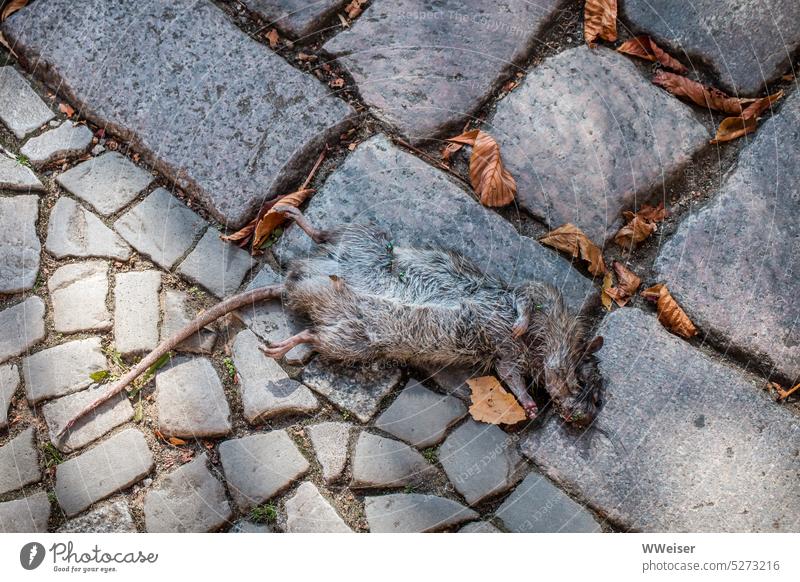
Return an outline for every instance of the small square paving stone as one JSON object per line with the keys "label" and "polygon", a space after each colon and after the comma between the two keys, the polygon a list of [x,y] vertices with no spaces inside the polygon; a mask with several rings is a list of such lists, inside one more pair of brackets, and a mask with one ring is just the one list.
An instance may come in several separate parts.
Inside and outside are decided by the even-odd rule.
{"label": "small square paving stone", "polygon": [[458,533],[474,533],[478,534],[487,533],[504,533],[489,522],[483,521],[478,521],[467,524],[458,530]]}
{"label": "small square paving stone", "polygon": [[674,2],[670,0],[625,0],[621,5],[621,13],[635,31],[649,34],[687,65],[710,66],[721,87],[733,92],[752,95],[765,90],[765,84],[776,80],[781,74],[791,72],[790,60],[800,46],[800,4],[795,0],[771,0],[767,2],[756,0],[694,0],[690,3]]}
{"label": "small square paving stone", "polygon": [[178,357],[173,359],[170,365],[160,370],[156,375],[156,404],[158,411],[158,428],[166,436],[190,438],[217,437],[229,434],[231,430],[230,408],[221,382],[215,370],[207,358],[199,358]]}
{"label": "small square paving stone", "polygon": [[119,234],[138,251],[151,259],[164,269],[169,269],[185,254],[207,226],[207,222],[163,188],[158,188],[116,221],[113,226]]}
{"label": "small square paving stone", "polygon": [[303,482],[293,496],[288,499],[285,504],[286,514],[286,533],[352,533],[352,529],[347,525],[328,501],[322,495],[314,484],[310,482]]}
{"label": "small square paving stone", "polygon": [[338,407],[353,414],[362,422],[368,422],[377,411],[382,399],[399,385],[402,379],[402,372],[396,368],[382,368],[379,364],[365,365],[347,365],[339,363],[326,362],[318,356],[302,372],[302,382],[318,393],[325,397]]}
{"label": "small square paving stone", "polygon": [[13,397],[20,383],[19,372],[16,365],[5,365],[0,367],[0,430],[4,430],[8,425],[8,411]]}
{"label": "small square paving stone", "polygon": [[0,495],[19,489],[27,485],[41,481],[42,472],[38,462],[38,454],[34,427],[29,427],[0,448]]}
{"label": "small square paving stone", "polygon": [[[586,301],[595,301],[597,294],[590,281],[582,276],[563,258],[528,237],[521,236],[511,224],[493,211],[483,207],[445,173],[392,145],[384,135],[378,135],[360,144],[327,180],[320,190],[311,200],[305,212],[309,221],[318,228],[329,228],[348,223],[372,223],[387,232],[396,246],[431,247],[457,250],[476,263],[479,268],[512,284],[533,280],[548,282],[559,288],[570,306],[578,310]],[[287,231],[274,249],[283,263],[295,258],[308,256],[316,247],[310,238],[293,225]]]}
{"label": "small square paving stone", "polygon": [[30,404],[35,404],[43,400],[68,394],[87,388],[93,382],[89,375],[95,372],[107,369],[107,362],[102,350],[100,337],[92,337],[73,341],[45,349],[23,359],[22,367],[26,396]]}
{"label": "small square paving stone", "polygon": [[56,116],[31,87],[27,81],[11,66],[0,67],[0,118],[5,126],[9,128],[18,139],[23,139],[27,134],[40,127]]}
{"label": "small square paving stone", "polygon": [[448,428],[466,415],[467,411],[463,403],[455,397],[442,395],[427,389],[415,380],[411,380],[406,387],[395,400],[378,418],[375,423],[376,427],[418,448],[430,447],[442,441]]}
{"label": "small square paving stone", "polygon": [[111,315],[106,305],[109,286],[107,273],[109,265],[104,261],[85,261],[87,262],[72,263],[59,268],[52,274],[47,283],[53,308],[54,327],[57,332],[66,333],[89,330],[109,330],[112,324]]}
{"label": "small square paving stone", "polygon": [[[244,323],[267,344],[283,340],[309,327],[309,323],[299,316],[290,311],[284,309],[280,301],[262,301],[239,309],[238,313]],[[291,349],[283,358],[288,365],[306,365],[313,356],[313,351],[309,344],[301,344]],[[270,265],[265,264],[248,286],[247,290],[280,283],[282,278],[274,271]]]}
{"label": "small square paving stone", "polygon": [[41,245],[36,232],[36,224],[38,217],[38,197],[33,195],[16,196],[0,198],[0,294],[10,294],[32,289],[35,284],[39,270]]}
{"label": "small square paving stone", "polygon": [[132,201],[139,193],[149,186],[153,179],[151,174],[135,165],[132,161],[117,152],[109,152],[102,155],[83,162],[58,176],[56,181],[74,195],[89,204],[102,216],[108,216],[115,213]]}
{"label": "small square paving stone", "polygon": [[539,473],[534,471],[523,480],[495,513],[509,531],[517,533],[583,533],[598,532],[602,529],[590,512],[574,501]]}
{"label": "small square paving stone", "polygon": [[[275,26],[294,37],[305,37],[321,29],[331,17],[335,17],[337,10],[342,9],[349,0],[316,0],[312,2],[305,0],[246,0],[242,3],[250,10],[257,14],[271,26]],[[335,23],[338,27],[338,19]]]}
{"label": "small square paving stone", "polygon": [[524,460],[517,450],[517,439],[506,433],[498,426],[475,422],[470,419],[452,432],[439,449],[439,460],[449,479],[459,493],[463,495],[469,505],[476,505],[513,487],[524,475],[526,467]]}
{"label": "small square paving stone", "polygon": [[350,435],[353,425],[349,423],[337,422],[327,422],[307,427],[308,434],[313,446],[316,456],[322,467],[323,480],[329,484],[339,479],[343,474],[347,461]]}
{"label": "small square paving stone", "polygon": [[48,427],[50,440],[61,451],[70,452],[83,447],[99,438],[114,428],[132,419],[134,415],[134,410],[125,392],[119,394],[84,416],[65,434],[59,438],[57,436],[66,423],[80,411],[110,389],[111,385],[94,386],[86,390],[63,397],[45,404],[41,409]]}
{"label": "small square paving stone", "polygon": [[556,415],[525,435],[519,447],[548,476],[623,530],[677,532],[796,532],[800,526],[800,498],[797,494],[800,456],[796,455],[800,421],[794,411],[776,404],[763,389],[764,380],[745,377],[741,370],[713,359],[664,329],[654,315],[629,306],[606,315],[598,332],[606,339],[598,357],[606,387],[605,404],[594,423],[598,430],[570,431]]}
{"label": "small square paving stone", "polygon": [[0,532],[7,533],[46,533],[51,509],[51,505],[46,493],[39,492],[27,497],[16,500],[0,503]]}
{"label": "small square paving stone", "polygon": [[20,154],[26,157],[34,167],[42,167],[57,160],[74,157],[86,151],[91,144],[93,133],[86,125],[80,124],[67,120],[59,126],[44,133],[28,140],[20,150]]}
{"label": "small square paving stone", "polygon": [[31,191],[44,191],[45,189],[43,185],[30,168],[20,163],[15,159],[0,151],[0,190]]}
{"label": "small square paving stone", "polygon": [[800,94],[796,93],[788,98],[777,114],[760,126],[757,133],[740,153],[736,167],[727,176],[721,188],[707,205],[690,213],[662,248],[655,263],[658,280],[666,282],[671,293],[700,329],[713,335],[723,350],[733,349],[745,355],[746,360],[766,369],[770,367],[794,383],[800,376],[800,281],[797,276],[800,264],[798,255],[800,200]]}
{"label": "small square paving stone", "polygon": [[67,196],[61,196],[51,211],[49,219],[45,247],[55,258],[76,257],[105,257],[127,261],[131,254],[131,250],[124,240],[109,228],[95,215]]}
{"label": "small square paving stone", "polygon": [[251,508],[264,502],[285,489],[309,470],[310,465],[285,430],[276,430],[242,438],[225,441],[219,445],[219,452],[229,491],[241,512],[246,512]]}
{"label": "small square paving stone", "polygon": [[250,253],[230,243],[221,240],[219,231],[210,227],[199,242],[178,268],[178,273],[193,282],[203,286],[213,294],[220,298],[231,294],[237,290],[254,263]]}
{"label": "small square paving stone", "polygon": [[21,354],[40,341],[45,337],[44,321],[45,304],[38,296],[32,296],[17,304],[0,311],[0,362]]}
{"label": "small square paving stone", "polygon": [[223,486],[207,467],[208,457],[204,452],[192,461],[169,473],[160,485],[146,494],[144,501],[145,528],[149,533],[202,533],[215,531],[227,523],[232,514]]}
{"label": "small square paving stone", "polygon": [[[197,310],[191,308],[189,295],[184,292],[168,288],[163,295],[162,306],[164,313],[160,331],[161,341],[166,340],[188,324],[198,315]],[[216,344],[217,334],[209,329],[203,328],[179,344],[176,349],[178,351],[203,354],[210,354]]]}
{"label": "small square paving stone", "polygon": [[[321,148],[349,127],[354,111],[313,76],[299,70],[241,30],[225,12],[211,2],[190,0],[143,3],[139,0],[76,2],[69,0],[52,0],[28,5],[25,12],[3,23],[3,32],[23,61],[33,62],[52,87],[68,86],[75,104],[87,118],[101,127],[110,125],[140,149],[142,155],[182,189],[200,198],[220,222],[238,228],[252,218],[263,201],[283,192],[307,173]],[[209,30],[214,30],[214,42],[209,42]]]}
{"label": "small square paving stone", "polygon": [[241,395],[244,416],[248,423],[257,424],[274,417],[293,414],[310,414],[319,408],[319,402],[308,387],[290,378],[274,359],[267,357],[258,347],[262,344],[251,330],[243,330],[237,335],[232,348],[232,356],[238,376],[238,384]]}
{"label": "small square paving stone", "polygon": [[402,133],[413,139],[436,136],[447,130],[460,129],[466,119],[485,103],[495,89],[518,69],[561,3],[557,0],[497,0],[493,2],[482,0],[440,0],[436,2],[421,2],[417,0],[396,0],[389,2],[372,2],[350,29],[337,34],[323,48],[338,57],[355,79],[362,97],[380,119],[399,128]]}
{"label": "small square paving stone", "polygon": [[136,527],[127,505],[123,500],[118,500],[93,509],[85,514],[68,521],[56,530],[59,533],[137,533]]}
{"label": "small square paving stone", "polygon": [[577,225],[599,246],[621,225],[621,212],[661,198],[664,184],[679,174],[694,154],[707,145],[710,136],[692,108],[652,84],[631,59],[610,49],[581,46],[560,53],[534,68],[517,89],[501,101],[484,129],[495,135],[501,148],[504,162],[518,183],[518,204],[554,228],[569,222]]}
{"label": "small square paving stone", "polygon": [[362,431],[357,440],[353,456],[351,488],[389,488],[410,485],[422,485],[439,475],[438,469],[427,461],[421,454],[404,443]]}
{"label": "small square paving stone", "polygon": [[55,492],[59,504],[67,516],[73,516],[81,512],[94,503],[141,480],[154,466],[153,457],[143,434],[137,429],[127,429],[117,434],[95,447],[57,466]]}
{"label": "small square paving stone", "polygon": [[371,533],[420,533],[435,532],[479,518],[477,513],[452,500],[432,495],[414,494],[393,494],[365,498],[365,512]]}
{"label": "small square paving stone", "polygon": [[161,285],[161,275],[160,271],[135,271],[115,274],[114,339],[114,347],[124,356],[146,352],[155,348],[159,341],[158,325],[160,316],[159,305],[159,292]]}

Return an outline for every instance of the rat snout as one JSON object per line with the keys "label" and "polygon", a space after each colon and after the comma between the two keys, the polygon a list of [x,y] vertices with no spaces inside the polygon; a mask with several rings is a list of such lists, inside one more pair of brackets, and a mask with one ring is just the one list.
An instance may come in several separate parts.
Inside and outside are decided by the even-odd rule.
{"label": "rat snout", "polygon": [[560,411],[561,417],[567,422],[577,427],[582,428],[591,424],[594,420],[597,414],[597,407],[590,402],[582,401],[571,406],[563,407]]}

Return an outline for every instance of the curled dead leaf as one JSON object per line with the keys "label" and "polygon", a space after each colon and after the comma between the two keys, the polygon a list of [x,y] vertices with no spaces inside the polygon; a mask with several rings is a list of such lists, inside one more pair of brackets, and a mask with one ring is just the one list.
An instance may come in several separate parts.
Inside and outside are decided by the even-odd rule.
{"label": "curled dead leaf", "polygon": [[602,251],[577,227],[571,223],[567,223],[550,232],[539,240],[541,243],[571,254],[572,257],[580,257],[589,263],[588,269],[591,274],[598,276],[604,274],[606,270],[602,255]]}
{"label": "curled dead leaf", "polygon": [[586,42],[590,47],[594,48],[598,38],[611,42],[617,41],[617,29],[616,25],[617,15],[617,0],[586,0],[584,10],[584,37]]}
{"label": "curled dead leaf", "polygon": [[516,182],[503,164],[500,152],[500,147],[492,136],[482,130],[476,129],[446,140],[453,143],[471,146],[473,148],[470,163],[470,180],[473,188],[484,206],[495,207],[505,206],[513,202],[516,192]]}
{"label": "curled dead leaf", "polygon": [[4,21],[10,16],[19,10],[27,5],[29,0],[10,0],[6,5],[3,10],[0,14],[0,22]]}
{"label": "curled dead leaf", "polygon": [[466,380],[471,390],[471,400],[472,404],[468,410],[474,420],[494,424],[506,424],[511,425],[526,420],[526,414],[512,394],[508,393],[494,376],[485,376]]}
{"label": "curled dead leaf", "polygon": [[72,117],[75,113],[75,111],[73,107],[66,103],[60,103],[58,107],[59,111],[63,113],[68,117]]}
{"label": "curled dead leaf", "polygon": [[653,62],[657,62],[663,66],[681,74],[685,74],[688,70],[685,66],[662,49],[647,35],[642,35],[633,38],[625,42],[617,48],[617,51],[624,54],[641,58]]}
{"label": "curled dead leaf", "polygon": [[665,71],[658,71],[653,79],[653,83],[663,88],[677,97],[686,99],[700,106],[735,115],[741,115],[744,104],[750,103],[751,100],[732,97],[715,88],[706,86],[698,82],[676,74]]}
{"label": "curled dead leaf", "polygon": [[723,120],[717,130],[715,137],[710,143],[714,144],[733,140],[753,132],[757,128],[758,118],[764,111],[774,103],[783,97],[784,93],[782,90],[772,95],[758,99],[746,107],[742,112],[741,116],[728,117]]}
{"label": "curled dead leaf", "polygon": [[[287,218],[281,213],[275,212],[274,208],[272,208],[259,219],[255,227],[253,235],[253,248],[257,249],[263,244],[276,228],[286,222]],[[314,190],[309,188],[305,188],[289,194],[281,198],[279,202],[282,205],[289,205],[299,207],[308,197]]]}
{"label": "curled dead leaf", "polygon": [[278,33],[276,29],[272,27],[265,36],[271,48],[275,48],[278,46],[280,38]]}
{"label": "curled dead leaf", "polygon": [[447,143],[443,148],[441,152],[441,160],[444,162],[449,162],[453,154],[454,154],[463,148],[463,144],[459,143]]}
{"label": "curled dead leaf", "polygon": [[697,330],[693,323],[671,295],[668,290],[667,286],[663,284],[657,284],[641,292],[642,296],[652,301],[656,301],[657,307],[658,320],[665,328],[678,335],[685,338],[689,338],[697,334]]}
{"label": "curled dead leaf", "polygon": [[612,288],[613,283],[612,274],[609,270],[604,276],[601,291],[601,302],[604,308],[608,311],[610,311],[612,306],[612,297],[609,292]]}
{"label": "curled dead leaf", "polygon": [[349,19],[353,19],[360,15],[363,9],[363,5],[366,4],[366,0],[353,0],[345,6],[345,11]]}
{"label": "curled dead leaf", "polygon": [[615,301],[619,307],[624,307],[635,294],[641,283],[641,279],[632,271],[618,261],[613,261],[612,266],[617,278],[617,287],[606,287],[604,281],[603,294],[608,297],[608,308],[610,311],[610,304],[611,300]]}
{"label": "curled dead leaf", "polygon": [[629,249],[637,245],[646,239],[657,230],[657,223],[663,221],[667,214],[662,201],[656,208],[645,204],[637,213],[629,211],[624,211],[623,216],[627,223],[615,235],[614,240],[619,246]]}
{"label": "curled dead leaf", "polygon": [[187,444],[185,440],[175,437],[170,437],[168,440],[169,443],[175,446],[180,446],[185,445]]}

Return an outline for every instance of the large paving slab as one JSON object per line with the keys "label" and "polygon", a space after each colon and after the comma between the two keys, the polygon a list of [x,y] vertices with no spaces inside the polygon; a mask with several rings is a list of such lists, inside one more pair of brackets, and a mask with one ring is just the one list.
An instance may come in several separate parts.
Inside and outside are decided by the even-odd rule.
{"label": "large paving slab", "polygon": [[476,534],[489,533],[504,533],[490,522],[482,521],[478,521],[467,524],[458,530],[458,533],[472,533]]}
{"label": "large paving slab", "polygon": [[16,500],[0,503],[0,532],[7,533],[46,533],[51,507],[47,494],[43,492],[39,492],[27,497]]}
{"label": "large paving slab", "polygon": [[123,500],[118,500],[98,507],[80,516],[66,522],[55,531],[59,533],[137,533],[136,527],[127,505]]}
{"label": "large paving slab", "polygon": [[156,403],[158,410],[158,428],[164,435],[188,438],[219,437],[229,434],[231,430],[230,408],[218,375],[208,358],[197,358],[175,357],[167,367],[161,369],[156,375]]}
{"label": "large paving slab", "polygon": [[509,531],[517,533],[584,533],[601,531],[600,526],[590,512],[573,500],[539,473],[534,471],[529,474],[508,497],[495,513]]}
{"label": "large paving slab", "polygon": [[429,447],[442,441],[448,428],[465,415],[467,410],[463,403],[455,397],[442,395],[427,389],[415,380],[410,380],[407,386],[394,401],[376,420],[376,427],[412,445],[420,448]]}
{"label": "large paving slab", "polygon": [[142,201],[118,219],[114,224],[116,231],[139,252],[148,257],[161,267],[168,270],[187,252],[208,224],[198,215],[165,189],[157,188]]}
{"label": "large paving slab", "polygon": [[691,156],[707,144],[710,136],[691,108],[655,86],[637,68],[630,58],[603,47],[592,49],[582,46],[568,50],[548,59],[532,70],[519,87],[501,102],[484,128],[498,139],[505,164],[518,183],[518,204],[554,228],[569,222],[577,225],[599,245],[616,232],[622,211],[632,209],[662,196],[661,186],[690,162]]}
{"label": "large paving slab", "polygon": [[347,462],[350,433],[353,425],[349,423],[335,422],[326,422],[307,427],[308,434],[318,460],[322,468],[322,476],[326,483],[333,483],[342,476]]}
{"label": "large paving slab", "polygon": [[456,502],[448,499],[431,495],[415,494],[393,494],[375,497],[366,497],[365,502],[365,512],[371,533],[422,533],[438,531],[478,518],[478,514]]}
{"label": "large paving slab", "polygon": [[307,172],[322,144],[345,129],[352,109],[332,94],[314,77],[304,74],[237,28],[221,10],[209,2],[179,0],[165,4],[128,0],[112,3],[96,0],[75,4],[69,0],[33,3],[7,20],[2,29],[24,64],[38,63],[37,69],[53,87],[60,87],[86,118],[133,142],[153,164],[181,187],[202,197],[219,220],[237,227],[249,219],[264,199],[275,196]]}
{"label": "large paving slab", "polygon": [[382,399],[399,385],[402,379],[402,374],[399,368],[384,368],[377,364],[369,365],[347,365],[324,361],[321,357],[316,357],[302,372],[302,382],[329,400],[340,409],[352,414],[362,422],[368,422],[377,411]]}
{"label": "large paving slab", "polygon": [[125,392],[120,393],[80,419],[70,430],[59,438],[58,435],[69,420],[107,391],[113,387],[108,384],[97,386],[51,401],[42,407],[42,412],[48,428],[50,441],[61,451],[68,452],[79,449],[99,438],[114,428],[132,419],[134,415],[134,410]]}
{"label": "large paving slab", "polygon": [[27,81],[11,66],[0,67],[0,121],[10,129],[18,139],[22,139],[29,133],[43,125],[56,116],[31,87]]}
{"label": "large paving slab", "polygon": [[170,473],[159,486],[148,493],[144,501],[145,526],[148,532],[165,533],[202,533],[215,531],[227,523],[232,514],[223,486],[207,467],[208,457],[204,452],[193,460]]}
{"label": "large paving slab", "polygon": [[91,337],[61,344],[45,349],[25,358],[22,364],[22,370],[25,386],[26,397],[30,403],[34,404],[46,399],[62,396],[87,388],[94,381],[89,377],[92,373],[107,369],[107,362],[102,350],[100,337]]}
{"label": "large paving slab", "polygon": [[135,271],[115,274],[114,341],[115,348],[123,355],[147,352],[155,348],[159,341],[158,325],[160,316],[159,309],[159,291],[161,287],[161,275],[160,271]]}
{"label": "large paving slab", "polygon": [[34,427],[29,427],[0,448],[0,495],[19,489],[27,485],[38,482],[42,476],[42,472],[38,462],[38,454]]}
{"label": "large paving slab", "polygon": [[469,505],[476,505],[511,488],[524,476],[525,466],[524,460],[517,450],[516,439],[497,426],[476,422],[470,419],[452,432],[439,449],[439,460],[453,486],[467,501]]}
{"label": "large paving slab", "polygon": [[98,217],[70,198],[63,196],[58,199],[49,216],[45,247],[55,258],[76,257],[106,257],[126,261],[131,256],[131,250],[122,238],[104,224]]}
{"label": "large paving slab", "polygon": [[396,0],[392,2],[372,2],[349,30],[337,34],[323,48],[339,58],[353,76],[363,98],[377,116],[413,139],[432,137],[463,126],[464,119],[476,111],[499,85],[513,73],[526,57],[559,5],[559,0],[541,0],[535,3],[524,0],[504,0],[488,3],[481,0],[445,0],[421,3],[417,0]]}
{"label": "large paving slab", "polygon": [[30,195],[0,198],[0,294],[10,294],[32,289],[36,281],[39,269],[41,245],[36,232],[36,224],[38,217],[38,196]]}
{"label": "large paving slab", "polygon": [[244,512],[265,501],[290,486],[292,482],[307,472],[310,465],[284,429],[274,431],[226,441],[219,445],[219,452],[229,491],[240,510]]}
{"label": "large paving slab", "polygon": [[263,344],[251,330],[244,330],[237,335],[232,348],[232,356],[238,376],[238,384],[241,395],[244,416],[248,423],[257,424],[274,417],[293,414],[310,414],[319,408],[318,400],[308,387],[290,378],[274,359],[267,357],[258,347]]}
{"label": "large paving slab", "polygon": [[58,268],[50,277],[47,283],[53,308],[53,317],[55,330],[60,333],[70,333],[89,330],[108,330],[112,327],[111,315],[106,304],[109,287],[107,262],[100,260],[71,263]]}
{"label": "large paving slab", "polygon": [[521,441],[521,448],[551,479],[572,491],[618,527],[644,531],[797,531],[800,526],[800,501],[797,476],[800,469],[797,441],[800,423],[795,413],[773,402],[763,390],[763,381],[748,380],[737,370],[712,359],[662,328],[655,316],[631,307],[615,311],[606,317],[599,331],[606,340],[598,355],[607,390],[604,407],[595,422],[597,429],[580,432],[564,427],[555,415]]}
{"label": "large paving slab", "polygon": [[285,502],[286,515],[286,533],[352,533],[352,529],[346,524],[331,505],[322,495],[314,484],[310,482],[304,482],[298,488],[294,495]]}
{"label": "large paving slab", "polygon": [[[530,279],[548,281],[560,289],[571,307],[581,307],[590,295],[596,294],[590,283],[573,269],[566,260],[529,238],[519,235],[511,224],[492,211],[484,208],[443,172],[392,145],[385,136],[380,135],[363,142],[328,179],[319,192],[314,195],[305,212],[312,225],[328,228],[352,222],[374,223],[386,231],[397,246],[440,247],[458,250],[474,261],[480,268],[513,284]],[[275,248],[282,261],[307,255],[314,247],[310,239],[292,225]]]}
{"label": "large paving slab", "polygon": [[40,341],[45,337],[44,320],[45,304],[38,296],[32,296],[19,303],[0,311],[0,362],[21,354]]}
{"label": "large paving slab", "polygon": [[402,442],[386,438],[363,431],[358,437],[353,455],[352,480],[350,486],[356,488],[390,488],[406,486],[423,485],[439,474],[438,469],[432,465],[418,452]]}
{"label": "large paving slab", "polygon": [[765,368],[771,365],[773,369],[793,381],[800,376],[800,331],[797,322],[800,311],[800,287],[797,276],[800,260],[797,255],[797,242],[800,238],[800,226],[795,219],[800,209],[800,95],[794,94],[783,105],[779,113],[762,125],[753,139],[742,151],[737,165],[708,205],[686,217],[670,240],[663,246],[655,265],[659,279],[666,282],[671,292],[702,331],[711,333],[726,348],[744,352],[753,363]]}
{"label": "large paving slab", "polygon": [[221,240],[219,231],[210,227],[188,256],[181,263],[178,268],[178,273],[190,281],[201,285],[218,297],[224,297],[233,293],[238,289],[249,270],[253,267],[254,263],[250,253],[230,243]]}
{"label": "large paving slab", "polygon": [[634,31],[648,33],[688,64],[690,59],[695,66],[709,65],[723,88],[744,94],[754,94],[765,90],[765,84],[790,71],[790,60],[800,46],[800,4],[795,0],[695,0],[690,3],[677,3],[670,0],[625,0],[621,5],[621,14]]}
{"label": "large paving slab", "polygon": [[22,164],[17,160],[0,151],[0,190],[31,191],[43,191],[45,188],[30,168]]}
{"label": "large paving slab", "polygon": [[4,365],[0,367],[0,430],[4,430],[8,425],[8,413],[12,398],[20,384],[19,372],[17,366],[13,365]]}
{"label": "large paving slab", "polygon": [[135,429],[127,429],[88,451],[57,466],[56,475],[55,494],[59,504],[67,516],[76,515],[94,503],[109,496],[117,491],[124,489],[143,478],[154,467],[153,457],[141,432]]}
{"label": "large paving slab", "polygon": [[[161,341],[168,339],[192,321],[198,314],[197,310],[192,308],[188,293],[172,289],[167,289],[162,298],[163,315],[160,333]],[[211,353],[216,343],[217,337],[216,332],[203,328],[179,344],[175,350],[185,352],[207,354]]]}
{"label": "large paving slab", "polygon": [[80,163],[57,177],[57,182],[74,195],[89,204],[100,214],[104,216],[114,214],[129,203],[152,182],[153,176],[117,152],[108,152],[102,155]]}
{"label": "large paving slab", "polygon": [[42,134],[28,140],[20,150],[20,154],[26,157],[33,166],[39,168],[55,161],[73,157],[85,152],[91,144],[93,133],[86,125],[78,124],[68,120],[57,127],[49,130]]}
{"label": "large paving slab", "polygon": [[305,0],[245,0],[244,4],[268,23],[295,37],[303,37],[311,34],[323,28],[327,20],[332,17],[346,5],[349,0],[319,0],[312,2]]}

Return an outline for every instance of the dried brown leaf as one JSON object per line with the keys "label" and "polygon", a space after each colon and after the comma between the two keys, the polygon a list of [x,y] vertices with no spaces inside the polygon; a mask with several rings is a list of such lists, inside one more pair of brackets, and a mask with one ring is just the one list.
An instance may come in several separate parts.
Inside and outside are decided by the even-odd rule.
{"label": "dried brown leaf", "polygon": [[697,329],[687,315],[670,294],[666,285],[662,284],[658,284],[642,291],[641,295],[646,298],[657,302],[657,308],[658,320],[665,328],[678,335],[685,338],[689,338],[697,334]]}
{"label": "dried brown leaf", "polygon": [[606,270],[602,255],[602,251],[577,227],[571,223],[567,223],[550,232],[539,240],[541,243],[555,248],[564,252],[570,253],[574,257],[580,257],[589,263],[588,269],[591,274],[598,276],[604,274]]}
{"label": "dried brown leaf", "polygon": [[473,188],[484,206],[495,207],[505,206],[513,202],[516,192],[516,182],[503,164],[499,146],[493,137],[484,131],[476,129],[451,138],[446,141],[470,146],[473,148],[470,163],[470,180]]}
{"label": "dried brown leaf", "polygon": [[662,200],[656,208],[649,205],[643,205],[636,214],[642,219],[649,222],[661,222],[668,216],[668,212],[665,208]]}
{"label": "dried brown leaf", "polygon": [[614,239],[617,244],[625,248],[631,248],[637,245],[646,239],[657,230],[657,222],[663,221],[668,214],[662,202],[656,207],[645,205],[636,213],[628,211],[623,212],[623,216],[627,223],[619,230]]}
{"label": "dried brown leaf", "polygon": [[612,307],[612,296],[608,293],[612,288],[613,281],[612,278],[612,274],[610,271],[605,274],[601,290],[601,302],[604,308],[608,311],[610,311]]}
{"label": "dried brown leaf", "polygon": [[584,36],[585,40],[590,47],[594,48],[598,38],[611,42],[616,41],[617,37],[616,21],[617,19],[617,0],[586,0],[584,10]]}
{"label": "dried brown leaf", "polygon": [[[268,212],[258,219],[253,236],[253,249],[258,249],[267,239],[277,227],[284,223],[287,219],[283,214],[276,212],[271,208]],[[308,197],[314,191],[313,189],[305,188],[286,195],[280,199],[280,204],[289,205],[299,207]]]}
{"label": "dried brown leaf", "polygon": [[168,440],[169,443],[175,446],[180,446],[185,445],[187,444],[185,440],[175,437],[170,437]]}
{"label": "dried brown leaf", "polygon": [[603,291],[609,302],[613,299],[619,307],[624,307],[639,288],[641,281],[637,275],[618,261],[614,261],[612,265],[617,277],[617,286],[608,288],[604,287]]}
{"label": "dried brown leaf", "polygon": [[685,66],[662,49],[647,35],[642,35],[631,39],[625,42],[617,48],[618,52],[632,56],[638,57],[653,62],[657,62],[663,66],[681,74],[685,74],[688,70]]}
{"label": "dried brown leaf", "polygon": [[677,97],[686,99],[700,106],[735,115],[742,115],[743,105],[751,101],[733,97],[715,88],[706,86],[698,82],[676,74],[665,71],[658,71],[653,79],[653,83],[663,88]]}
{"label": "dried brown leaf", "polygon": [[741,116],[729,117],[723,119],[718,128],[715,136],[711,143],[714,144],[733,140],[753,132],[757,128],[758,118],[764,111],[774,103],[783,97],[784,94],[782,90],[772,95],[755,100],[744,109]]}
{"label": "dried brown leaf", "polygon": [[366,4],[366,0],[353,0],[345,6],[345,11],[347,14],[348,18],[353,19],[360,15],[363,9],[363,5]]}
{"label": "dried brown leaf", "polygon": [[255,230],[258,219],[254,219],[240,230],[229,235],[220,235],[220,240],[239,243],[239,246],[244,247],[251,238]]}
{"label": "dried brown leaf", "polygon": [[469,409],[470,414],[474,420],[494,424],[506,424],[511,425],[526,420],[526,415],[524,410],[518,403],[512,394],[508,393],[494,376],[485,376],[466,380],[471,390],[471,398],[472,404]]}
{"label": "dried brown leaf", "polygon": [[29,0],[10,0],[3,10],[0,16],[0,22],[4,21],[11,15],[27,5]]}
{"label": "dried brown leaf", "polygon": [[68,117],[72,117],[75,113],[75,111],[73,107],[66,103],[60,103],[58,107],[59,111],[63,113]]}
{"label": "dried brown leaf", "polygon": [[276,29],[272,27],[265,36],[269,43],[270,47],[274,49],[278,46],[280,38],[278,33]]}
{"label": "dried brown leaf", "polygon": [[452,156],[457,152],[463,148],[463,144],[459,143],[447,143],[443,148],[441,154],[441,160],[444,162],[449,162]]}

